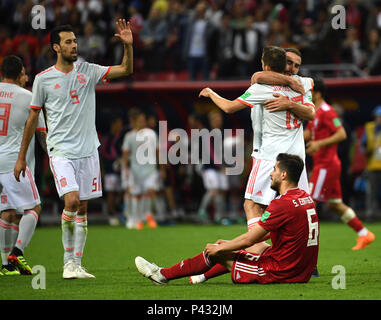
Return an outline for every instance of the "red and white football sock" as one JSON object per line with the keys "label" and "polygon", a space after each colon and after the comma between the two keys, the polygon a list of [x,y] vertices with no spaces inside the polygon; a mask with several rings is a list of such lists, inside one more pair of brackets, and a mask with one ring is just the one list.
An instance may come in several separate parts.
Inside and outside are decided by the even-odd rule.
{"label": "red and white football sock", "polygon": [[210,269],[213,265],[210,259],[203,252],[194,257],[186,259],[168,268],[164,268],[160,270],[162,274],[167,280],[171,280],[183,277],[194,275],[198,275],[203,273]]}

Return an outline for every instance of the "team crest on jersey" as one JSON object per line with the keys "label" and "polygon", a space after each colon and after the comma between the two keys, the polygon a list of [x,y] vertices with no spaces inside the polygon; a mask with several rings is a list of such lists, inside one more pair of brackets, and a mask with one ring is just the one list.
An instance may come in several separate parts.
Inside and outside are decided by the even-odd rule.
{"label": "team crest on jersey", "polygon": [[86,78],[84,74],[78,74],[77,77],[78,82],[81,84],[85,84],[86,82]]}
{"label": "team crest on jersey", "polygon": [[7,204],[7,196],[6,195],[2,195],[1,198],[1,204]]}
{"label": "team crest on jersey", "polygon": [[62,178],[61,180],[60,178],[60,184],[62,188],[66,187],[67,185],[67,183],[66,178]]}

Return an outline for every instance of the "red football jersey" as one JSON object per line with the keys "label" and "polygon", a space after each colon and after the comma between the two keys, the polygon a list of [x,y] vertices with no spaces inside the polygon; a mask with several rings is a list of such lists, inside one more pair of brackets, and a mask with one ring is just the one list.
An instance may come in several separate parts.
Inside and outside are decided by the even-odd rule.
{"label": "red football jersey", "polygon": [[[307,129],[311,131],[311,136],[312,140],[319,140],[327,138],[336,132],[342,125],[340,120],[335,110],[331,106],[326,103],[324,103],[320,108],[316,110],[315,120],[308,122]],[[335,145],[326,146],[322,148],[312,156],[313,160],[314,166],[321,164],[331,163],[333,161],[340,161],[337,154],[337,144],[333,144]]]}
{"label": "red football jersey", "polygon": [[309,194],[298,188],[290,190],[273,200],[267,208],[260,221],[259,225],[270,232],[270,236],[272,241],[272,246],[261,256],[262,268],[274,278],[278,282],[307,282],[310,278],[317,264],[319,241],[319,227],[318,218],[315,205]]}

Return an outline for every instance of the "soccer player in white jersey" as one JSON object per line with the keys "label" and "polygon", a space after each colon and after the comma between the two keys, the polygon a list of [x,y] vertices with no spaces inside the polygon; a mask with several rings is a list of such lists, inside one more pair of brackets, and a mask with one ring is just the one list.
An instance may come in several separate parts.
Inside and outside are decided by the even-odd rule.
{"label": "soccer player in white jersey", "polygon": [[[24,86],[25,72],[21,59],[15,56],[9,56],[4,59],[1,69],[2,75],[2,80],[0,86],[0,204],[1,219],[0,220],[0,243],[2,263],[1,274],[5,275],[26,274],[32,274],[32,270],[24,258],[24,251],[33,236],[41,208],[39,194],[32,173],[28,167],[25,168],[26,175],[22,176],[17,183],[13,173],[13,168],[16,161],[23,134],[24,126],[30,112],[29,107],[32,95],[28,90],[21,87]],[[11,225],[17,212],[22,212],[23,215],[20,221],[16,244],[13,248],[12,233]]]}
{"label": "soccer player in white jersey", "polygon": [[129,23],[120,18],[116,23],[118,33],[114,34],[122,41],[124,48],[124,54],[121,64],[107,67],[85,62],[74,64],[77,59],[77,38],[70,26],[60,26],[53,29],[50,35],[50,41],[51,47],[57,55],[57,60],[56,64],[37,75],[34,81],[30,115],[26,124],[22,143],[14,171],[15,176],[18,181],[21,174],[25,176],[26,160],[26,151],[36,127],[39,112],[44,107],[46,112],[48,132],[47,143],[50,164],[55,180],[56,188],[60,198],[63,198],[65,203],[61,221],[62,231],[62,240],[64,248],[64,266],[63,279],[86,278],[95,278],[82,267],[81,262],[87,235],[87,210],[88,200],[102,196],[101,178],[98,152],[99,142],[95,125],[95,88],[98,82],[106,82],[111,79],[131,75],[133,67],[133,38]]}
{"label": "soccer player in white jersey", "polygon": [[[43,113],[40,113],[36,130],[36,134],[32,138],[31,142],[28,148],[26,159],[27,163],[27,167],[28,167],[33,177],[35,177],[35,136],[37,139],[44,152],[48,153],[47,152],[46,141],[46,134],[47,136],[46,128],[46,124],[44,118]],[[17,212],[12,221],[11,228],[12,239],[11,242],[11,248],[14,247],[17,241],[19,230],[19,224],[22,217],[23,211]],[[20,78],[19,85],[24,89],[29,79],[27,74],[25,72]],[[27,112],[29,115],[30,110],[28,105]]]}
{"label": "soccer player in white jersey", "polygon": [[127,228],[135,228],[139,230],[144,228],[144,222],[145,220],[150,228],[156,228],[157,224],[152,213],[152,205],[160,186],[160,175],[157,166],[158,142],[158,138],[154,130],[147,128],[146,116],[141,110],[134,110],[130,115],[134,129],[125,135],[122,146],[123,156],[123,170],[128,180],[129,192],[131,196],[131,205],[129,215],[127,222]]}

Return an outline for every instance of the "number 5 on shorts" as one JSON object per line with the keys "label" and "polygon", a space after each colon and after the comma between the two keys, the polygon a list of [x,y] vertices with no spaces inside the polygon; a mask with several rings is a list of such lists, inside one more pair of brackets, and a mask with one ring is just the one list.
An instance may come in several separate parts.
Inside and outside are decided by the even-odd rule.
{"label": "number 5 on shorts", "polygon": [[314,209],[309,209],[306,211],[307,215],[309,231],[309,236],[307,244],[307,247],[312,246],[314,246],[318,244],[318,232],[319,234],[318,226],[318,222],[312,222],[312,220],[311,216],[316,214],[316,210]]}

